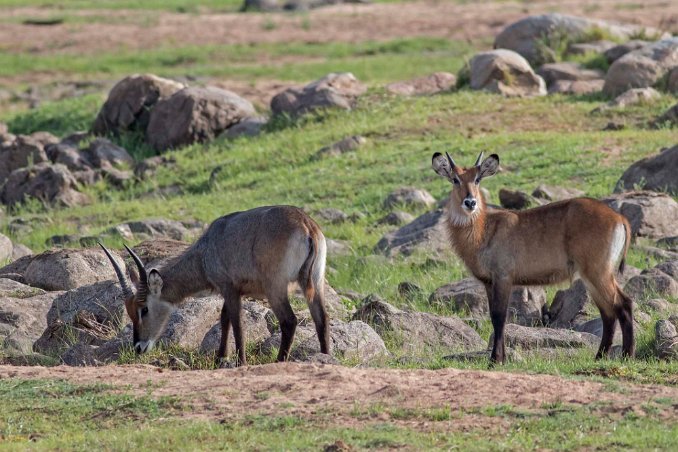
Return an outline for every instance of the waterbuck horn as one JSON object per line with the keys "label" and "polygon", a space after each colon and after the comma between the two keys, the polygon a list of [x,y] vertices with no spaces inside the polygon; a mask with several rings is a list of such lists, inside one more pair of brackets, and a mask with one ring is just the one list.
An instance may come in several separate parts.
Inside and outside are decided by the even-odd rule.
{"label": "waterbuck horn", "polygon": [[108,250],[104,246],[100,241],[98,243],[105,253],[108,258],[112,264],[116,274],[120,283],[124,298],[127,300],[133,296],[134,294],[127,281],[121,269]]}
{"label": "waterbuck horn", "polygon": [[148,288],[147,277],[148,276],[144,265],[141,260],[135,252],[126,245],[124,245],[125,248],[131,256],[137,266],[139,274],[139,279],[140,281],[137,294],[137,301],[141,302],[145,301],[147,293]]}
{"label": "waterbuck horn", "polygon": [[476,161],[474,166],[479,167],[482,161],[483,156],[484,152],[482,151],[481,151]]}
{"label": "waterbuck horn", "polygon": [[456,167],[456,165],[452,158],[451,157],[448,152],[444,153],[446,154],[448,161],[450,165],[450,169],[452,169]]}

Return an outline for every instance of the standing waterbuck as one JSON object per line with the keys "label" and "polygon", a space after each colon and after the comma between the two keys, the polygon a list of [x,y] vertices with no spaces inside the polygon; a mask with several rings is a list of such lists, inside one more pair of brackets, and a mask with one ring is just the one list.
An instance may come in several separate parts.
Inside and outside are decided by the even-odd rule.
{"label": "standing waterbuck", "polygon": [[126,311],[132,321],[134,348],[139,353],[149,351],[163,332],[171,314],[186,297],[205,290],[218,291],[224,298],[221,319],[222,336],[217,359],[222,360],[226,356],[228,331],[232,326],[238,365],[246,365],[244,334],[241,319],[241,296],[266,297],[279,322],[282,335],[277,361],[283,361],[288,358],[297,323],[288,298],[288,285],[296,281],[304,292],[316,329],[322,353],[329,354],[329,320],[324,303],[324,280],[326,253],[325,238],[316,222],[300,209],[292,206],[269,206],[229,214],[214,221],[200,238],[184,252],[160,268],[147,270],[139,258],[129,247],[125,247],[136,264],[139,274],[129,271],[136,292],[130,288],[123,273],[106,248],[101,245],[113,265],[124,294]]}
{"label": "standing waterbuck", "polygon": [[630,241],[630,225],[626,219],[599,201],[587,198],[570,199],[519,212],[503,210],[487,210],[479,189],[481,179],[495,175],[499,168],[499,158],[495,153],[483,160],[480,153],[473,167],[465,168],[457,166],[450,156],[435,153],[432,158],[433,169],[439,175],[448,179],[453,185],[447,207],[447,225],[453,248],[474,276],[485,285],[494,332],[494,343],[490,361],[503,363],[505,358],[504,332],[509,300],[513,285],[541,285],[558,283],[572,278],[576,272],[580,275],[600,312],[603,324],[603,334],[596,358],[606,357],[612,344],[616,321],[619,320],[623,337],[623,355],[632,357],[635,351],[631,299],[621,290],[615,279],[615,269],[623,272],[624,262]]}

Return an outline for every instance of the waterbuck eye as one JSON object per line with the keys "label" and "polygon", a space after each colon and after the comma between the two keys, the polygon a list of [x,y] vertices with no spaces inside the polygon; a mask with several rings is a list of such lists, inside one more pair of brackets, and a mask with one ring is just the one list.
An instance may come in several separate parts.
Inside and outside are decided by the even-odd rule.
{"label": "waterbuck eye", "polygon": [[144,307],[140,309],[141,315],[142,317],[148,314],[148,307],[144,306]]}
{"label": "waterbuck eye", "polygon": [[454,185],[460,185],[460,181],[456,178],[455,178],[452,180]]}
{"label": "waterbuck eye", "polygon": [[481,180],[482,179],[478,178],[476,179],[475,180],[475,185],[479,185],[479,184]]}

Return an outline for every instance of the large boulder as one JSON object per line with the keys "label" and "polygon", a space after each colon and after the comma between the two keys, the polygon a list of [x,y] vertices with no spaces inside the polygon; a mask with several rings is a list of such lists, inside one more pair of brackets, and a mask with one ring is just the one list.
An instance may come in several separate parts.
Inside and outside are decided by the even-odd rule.
{"label": "large boulder", "polygon": [[157,150],[165,150],[195,143],[213,140],[216,136],[245,118],[256,115],[254,108],[250,102],[232,92],[214,87],[200,88],[196,86],[178,91],[170,97],[159,101],[151,111],[149,122],[146,132],[146,141]]}
{"label": "large boulder", "polygon": [[389,256],[402,255],[408,256],[418,251],[422,251],[431,254],[441,254],[449,251],[451,247],[446,229],[446,224],[442,208],[420,216],[410,223],[395,231],[385,234],[375,247],[375,251]]}
{"label": "large boulder", "polygon": [[107,99],[98,114],[92,127],[93,134],[102,135],[131,131],[145,131],[149,121],[150,112],[158,101],[169,97],[186,86],[183,84],[149,74],[140,75],[135,74],[119,81],[111,90]]}
{"label": "large boulder", "polygon": [[360,320],[372,326],[380,336],[392,338],[407,354],[425,354],[443,349],[447,351],[464,351],[475,350],[484,348],[484,342],[476,331],[459,318],[449,317],[442,317],[423,312],[409,312],[400,310],[382,300],[378,296],[372,295],[364,299],[353,316],[352,320]]}
{"label": "large boulder", "polygon": [[46,161],[33,166],[18,169],[11,173],[0,193],[0,201],[5,204],[12,205],[23,202],[28,198],[33,198],[50,205],[63,205],[68,207],[87,204],[90,200],[87,196],[77,190],[77,182],[66,166],[59,164],[52,165]]}
{"label": "large boulder", "polygon": [[318,109],[333,108],[352,109],[360,95],[365,93],[367,89],[352,73],[332,73],[302,88],[290,88],[274,96],[271,101],[271,107],[273,114],[286,114],[290,116],[298,116]]}
{"label": "large boulder", "polygon": [[166,345],[176,345],[187,348],[194,349],[198,349],[201,345],[207,334],[214,325],[219,322],[221,310],[224,302],[223,298],[219,295],[214,294],[204,297],[192,297],[185,300],[179,308],[172,313],[165,331],[158,341]]}
{"label": "large boulder", "polygon": [[[256,301],[245,300],[243,304],[242,322],[245,333],[245,340],[246,344],[256,345],[271,336],[274,330],[275,317],[272,311]],[[200,351],[204,353],[216,353],[220,347],[221,335],[222,333],[220,321],[210,328],[204,337],[200,345]],[[228,342],[230,350],[234,350],[234,339],[232,327],[229,331]]]}
{"label": "large boulder", "polygon": [[678,359],[678,316],[672,316],[666,320],[660,320],[656,323],[655,330],[655,342],[657,357],[664,359]]}
{"label": "large boulder", "polygon": [[640,160],[632,164],[623,174],[617,184],[615,191],[641,189],[655,191],[665,191],[674,195],[678,195],[678,145],[663,150],[659,153]]}
{"label": "large boulder", "polygon": [[[527,350],[542,348],[582,348],[586,347],[593,348],[599,345],[600,339],[596,336],[592,334],[583,332],[577,332],[565,329],[537,328],[522,326],[514,324],[507,324],[505,327],[505,343],[507,347],[520,348]],[[491,334],[489,343],[492,347],[494,334]]]}
{"label": "large boulder", "polygon": [[666,273],[659,268],[653,268],[644,270],[641,274],[630,279],[624,287],[624,292],[635,300],[640,300],[656,296],[667,297],[678,297],[678,281],[672,276]]}
{"label": "large boulder", "polygon": [[[47,251],[34,257],[26,269],[24,275],[26,282],[30,285],[48,290],[68,290],[106,280],[117,280],[114,270],[104,252],[98,249],[65,249],[54,251]],[[126,268],[124,262],[118,255],[112,254],[123,270]]]}
{"label": "large boulder", "polygon": [[548,325],[557,328],[570,328],[575,324],[586,320],[586,316],[585,308],[590,300],[586,287],[581,279],[576,279],[568,289],[562,289],[557,291],[551,304],[548,311]]}
{"label": "large boulder", "polygon": [[604,55],[608,63],[611,64],[620,58],[628,53],[646,46],[651,43],[649,41],[641,40],[635,40],[635,39],[617,45],[610,48],[605,51]]}
{"label": "large boulder", "polygon": [[553,13],[540,15],[530,16],[509,25],[495,38],[494,47],[513,50],[527,59],[531,64],[536,65],[554,61],[556,56],[554,49],[549,46],[564,42],[574,42],[593,41],[597,40],[595,31],[602,30],[613,39],[626,40],[635,34],[643,33],[660,34],[657,30],[635,25],[624,25],[609,23],[602,20],[598,20]]}
{"label": "large boulder", "polygon": [[651,87],[667,75],[670,70],[678,64],[678,36],[673,38],[665,39],[628,53],[615,61],[610,67],[606,75],[605,81],[604,92],[609,95],[616,95],[633,88]]}
{"label": "large boulder", "polygon": [[429,75],[415,78],[410,80],[397,82],[386,85],[386,90],[391,93],[404,96],[426,95],[430,95],[451,90],[456,84],[457,80],[455,75],[447,72],[436,72]]}
{"label": "large boulder", "polygon": [[[474,318],[486,318],[489,312],[489,303],[484,285],[474,278],[466,278],[457,282],[442,286],[432,293],[429,299],[430,303],[442,303],[450,306],[457,312],[467,312]],[[526,287],[518,286],[513,289],[509,302],[509,317],[510,321],[525,325],[534,325],[542,322],[542,311],[546,301],[546,297],[544,289],[540,287]]]}
{"label": "large boulder", "polygon": [[492,51],[482,52],[475,55],[469,63],[470,71],[470,88],[477,90],[485,90],[507,96],[538,96],[547,94],[545,82],[540,76],[535,74],[527,60],[517,53],[507,49],[498,49]]}
{"label": "large boulder", "polygon": [[6,144],[0,144],[0,186],[6,180],[13,171],[40,163],[48,161],[47,155],[44,148],[45,143],[32,136],[19,135],[12,141]]}
{"label": "large boulder", "polygon": [[601,200],[628,219],[634,236],[645,236],[653,239],[678,235],[678,204],[669,195],[647,191],[634,191],[614,195]]}

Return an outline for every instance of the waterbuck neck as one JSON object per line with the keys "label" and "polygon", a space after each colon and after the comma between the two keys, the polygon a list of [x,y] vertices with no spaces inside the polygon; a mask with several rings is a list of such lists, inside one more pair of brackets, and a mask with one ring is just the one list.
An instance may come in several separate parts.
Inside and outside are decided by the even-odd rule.
{"label": "waterbuck neck", "polygon": [[174,304],[178,304],[187,297],[204,290],[211,289],[211,287],[205,276],[203,260],[203,254],[199,246],[196,243],[183,253],[166,264],[158,270],[163,280],[162,297],[166,300]]}
{"label": "waterbuck neck", "polygon": [[472,216],[465,216],[464,213],[454,210],[456,206],[448,205],[448,218],[447,225],[449,236],[455,251],[464,262],[467,267],[477,276],[480,271],[478,260],[478,254],[485,241],[486,232],[487,214],[484,202],[481,201],[478,211]]}

